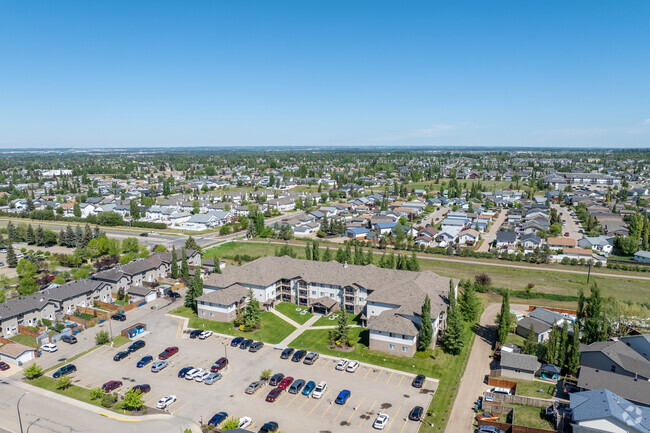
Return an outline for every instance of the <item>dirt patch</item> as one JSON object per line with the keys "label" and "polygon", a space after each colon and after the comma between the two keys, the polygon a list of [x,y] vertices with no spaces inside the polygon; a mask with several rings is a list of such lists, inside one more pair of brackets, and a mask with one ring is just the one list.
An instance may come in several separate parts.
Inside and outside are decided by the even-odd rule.
{"label": "dirt patch", "polygon": [[347,352],[351,352],[355,349],[352,347],[347,347],[332,345],[331,346],[330,344],[329,349],[337,351],[346,353]]}

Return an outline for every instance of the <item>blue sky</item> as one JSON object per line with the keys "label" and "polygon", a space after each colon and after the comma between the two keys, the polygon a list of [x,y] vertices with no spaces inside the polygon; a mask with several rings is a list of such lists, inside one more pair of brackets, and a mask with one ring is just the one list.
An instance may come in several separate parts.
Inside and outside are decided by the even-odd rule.
{"label": "blue sky", "polygon": [[7,0],[0,5],[0,147],[277,146],[382,146],[405,145],[458,146],[511,146],[650,147],[650,1],[631,1],[356,1],[265,1],[40,1]]}

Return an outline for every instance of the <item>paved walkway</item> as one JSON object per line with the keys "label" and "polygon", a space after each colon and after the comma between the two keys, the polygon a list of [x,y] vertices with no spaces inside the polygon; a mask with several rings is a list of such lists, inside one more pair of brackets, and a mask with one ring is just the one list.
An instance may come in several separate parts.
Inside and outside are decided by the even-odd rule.
{"label": "paved walkway", "polygon": [[270,308],[268,311],[274,314],[290,324],[298,329],[301,325],[299,323],[293,320],[287,316],[281,313],[274,308]]}
{"label": "paved walkway", "polygon": [[471,432],[475,415],[473,408],[478,396],[482,394],[483,390],[487,389],[486,378],[489,375],[492,345],[496,338],[496,316],[500,308],[500,303],[490,303],[481,317],[477,333],[464,374],[461,379],[459,388],[446,429],[448,433]]}
{"label": "paved walkway", "polygon": [[[277,347],[284,348],[288,347],[288,344],[294,340],[306,330],[310,328],[321,316],[319,315],[315,315],[308,320],[308,321],[303,324],[298,326],[296,330],[278,344]],[[284,318],[289,321],[287,317],[276,312],[279,316]]]}

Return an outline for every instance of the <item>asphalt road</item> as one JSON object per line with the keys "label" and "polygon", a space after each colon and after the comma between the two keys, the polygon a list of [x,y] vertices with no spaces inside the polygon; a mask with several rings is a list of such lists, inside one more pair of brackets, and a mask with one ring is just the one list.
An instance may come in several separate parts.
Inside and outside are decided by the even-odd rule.
{"label": "asphalt road", "polygon": [[583,238],[583,234],[578,231],[582,229],[581,223],[575,218],[571,216],[569,208],[561,207],[557,204],[551,203],[552,208],[556,209],[561,220],[566,220],[566,224],[562,225],[562,236],[567,232],[569,233],[569,237],[576,240],[576,242]]}

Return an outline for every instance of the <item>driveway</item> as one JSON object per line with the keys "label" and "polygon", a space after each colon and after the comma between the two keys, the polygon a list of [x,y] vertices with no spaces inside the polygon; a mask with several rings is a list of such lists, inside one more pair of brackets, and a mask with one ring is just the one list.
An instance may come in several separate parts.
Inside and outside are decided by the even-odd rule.
{"label": "driveway", "polygon": [[484,240],[480,247],[478,248],[478,252],[488,252],[491,244],[496,238],[496,235],[506,218],[506,210],[502,209],[497,217],[493,222],[488,232],[483,234],[482,237]]}
{"label": "driveway", "polygon": [[457,396],[445,432],[454,433],[467,433],[472,432],[475,414],[473,410],[474,404],[485,389],[487,389],[486,378],[489,374],[492,348],[493,343],[496,339],[496,327],[495,322],[497,314],[500,309],[500,303],[490,303],[481,317],[477,333],[464,374],[461,380]]}
{"label": "driveway", "polygon": [[568,208],[564,207],[560,207],[558,204],[552,203],[551,206],[553,208],[557,211],[561,221],[565,219],[566,223],[562,225],[562,232],[561,236],[563,236],[565,232],[569,232],[569,237],[576,240],[576,242],[583,238],[583,234],[578,232],[583,228],[581,224],[576,218],[572,217]]}

